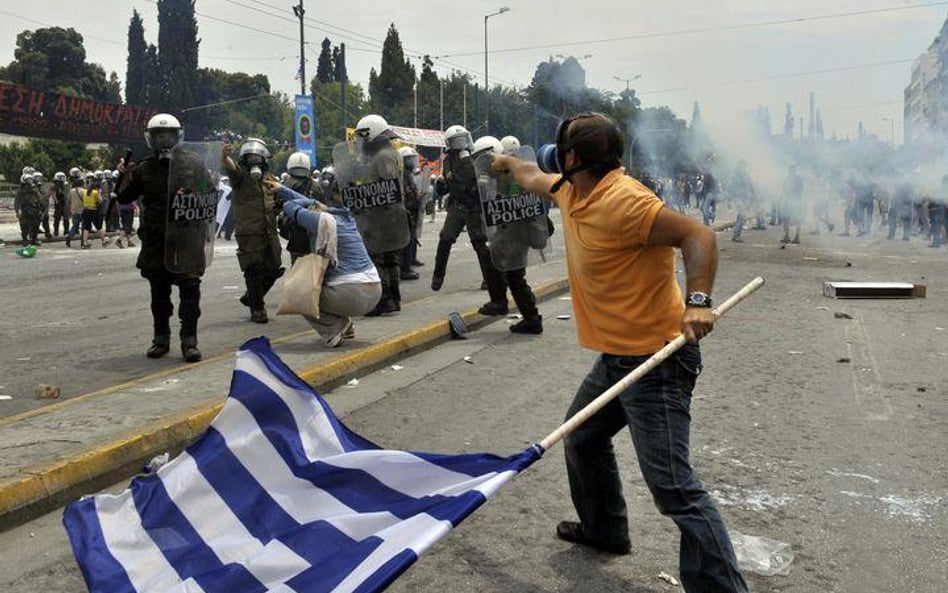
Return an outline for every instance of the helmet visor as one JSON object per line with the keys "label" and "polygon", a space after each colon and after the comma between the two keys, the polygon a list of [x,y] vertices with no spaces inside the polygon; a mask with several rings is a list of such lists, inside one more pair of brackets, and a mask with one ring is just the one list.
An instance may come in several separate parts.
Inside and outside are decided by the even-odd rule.
{"label": "helmet visor", "polygon": [[152,148],[158,150],[169,150],[177,144],[180,138],[180,131],[173,129],[158,129],[150,131],[151,141]]}
{"label": "helmet visor", "polygon": [[472,144],[472,140],[469,133],[459,134],[446,139],[447,150],[454,151],[466,150],[470,148]]}

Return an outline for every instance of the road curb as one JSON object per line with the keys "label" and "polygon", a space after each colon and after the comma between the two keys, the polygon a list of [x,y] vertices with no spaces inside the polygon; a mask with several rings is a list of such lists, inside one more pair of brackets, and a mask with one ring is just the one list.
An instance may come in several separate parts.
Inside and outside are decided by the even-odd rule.
{"label": "road curb", "polygon": [[[141,471],[142,465],[154,456],[164,452],[178,453],[203,432],[221,409],[223,402],[193,408],[168,416],[107,443],[99,444],[58,461],[24,468],[18,477],[0,483],[0,531],[23,523],[87,494],[94,492]],[[298,372],[301,377],[318,389],[328,389],[347,380],[352,374],[370,372],[396,358],[434,346],[451,338],[450,323],[444,319],[404,333],[396,335],[353,352],[344,354]],[[566,277],[537,286],[534,290],[537,301],[545,300],[569,290]],[[473,309],[462,313],[465,323],[473,330],[504,317],[486,318]]]}

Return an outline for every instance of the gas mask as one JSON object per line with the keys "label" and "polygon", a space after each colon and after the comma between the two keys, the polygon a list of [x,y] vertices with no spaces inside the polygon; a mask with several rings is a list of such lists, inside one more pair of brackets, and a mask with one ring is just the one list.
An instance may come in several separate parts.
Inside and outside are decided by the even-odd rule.
{"label": "gas mask", "polygon": [[250,177],[255,181],[259,181],[263,179],[266,168],[267,168],[266,159],[260,155],[252,154],[248,154],[243,157],[241,163],[245,169],[249,172]]}
{"label": "gas mask", "polygon": [[[537,152],[537,164],[544,173],[558,173],[562,175],[561,179],[552,186],[550,191],[555,194],[566,181],[572,183],[572,176],[579,172],[593,168],[607,163],[620,162],[622,153],[622,144],[621,135],[612,120],[607,117],[597,113],[582,113],[562,121],[558,126],[556,132],[556,143],[543,145]],[[570,150],[574,150],[581,141],[604,132],[607,141],[606,154],[601,155],[599,159],[578,165],[568,170],[566,164],[566,155]],[[567,140],[567,135],[571,122],[585,118],[602,118],[599,125],[585,127],[573,134]]]}

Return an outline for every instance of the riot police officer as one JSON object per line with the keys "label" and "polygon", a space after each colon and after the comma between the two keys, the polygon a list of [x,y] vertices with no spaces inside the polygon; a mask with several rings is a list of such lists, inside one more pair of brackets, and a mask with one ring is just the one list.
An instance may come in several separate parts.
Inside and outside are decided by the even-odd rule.
{"label": "riot police officer", "polygon": [[68,189],[66,173],[60,171],[55,173],[50,193],[51,197],[54,202],[53,235],[59,236],[60,223],[62,223],[63,235],[68,235],[70,222],[69,217],[65,215]]}
{"label": "riot police officer", "polygon": [[[183,129],[178,119],[172,115],[163,113],[152,117],[147,124],[144,136],[151,154],[139,163],[125,163],[120,160],[118,168],[123,175],[116,192],[119,203],[129,204],[140,198],[142,218],[138,231],[141,242],[141,249],[136,264],[141,274],[150,284],[153,325],[153,341],[146,354],[150,359],[166,356],[170,348],[170,318],[173,312],[171,297],[172,286],[178,286],[181,353],[184,360],[190,363],[201,361],[202,355],[198,347],[197,326],[200,315],[200,285],[206,262],[202,253],[197,254],[186,271],[170,270],[166,256],[172,246],[185,250],[203,249],[202,245],[169,245],[179,236],[170,230],[169,213],[172,201],[184,188],[170,186],[183,183],[187,185],[213,185],[203,164],[191,153],[175,150],[183,140]],[[191,179],[179,181],[176,170],[190,170]],[[175,162],[175,172],[171,171],[173,151]]]}
{"label": "riot police officer", "polygon": [[440,233],[431,285],[432,290],[439,291],[443,284],[451,249],[461,232],[466,228],[479,262],[480,268],[490,296],[490,301],[479,308],[479,312],[484,315],[506,315],[508,311],[505,286],[502,278],[492,262],[480,209],[480,204],[475,171],[470,155],[473,144],[470,132],[461,125],[452,125],[445,132],[445,145],[446,157],[443,163],[443,175],[448,195],[447,215]]}
{"label": "riot police officer", "polygon": [[390,315],[401,310],[401,297],[400,288],[402,251],[411,239],[408,219],[404,205],[403,168],[402,158],[391,142],[397,136],[383,117],[373,114],[361,118],[356,126],[358,158],[364,165],[355,179],[357,186],[351,190],[371,195],[354,201],[352,193],[343,193],[344,200],[349,196],[349,206],[354,212],[359,230],[365,241],[369,254],[379,273],[382,285],[382,296],[378,304],[367,316]]}
{"label": "riot police officer", "polygon": [[[310,157],[304,152],[295,152],[287,159],[287,171],[289,175],[283,185],[296,192],[306,197],[320,201],[321,193],[319,189],[319,184],[315,182],[311,174],[311,164]],[[310,252],[310,240],[306,229],[296,224],[281,209],[278,215],[277,222],[280,236],[287,240],[286,250],[291,254],[291,263],[295,262],[297,258]]]}
{"label": "riot police officer", "polygon": [[416,260],[417,248],[419,243],[417,233],[419,213],[421,206],[421,200],[415,180],[415,174],[418,164],[418,152],[408,146],[403,146],[399,150],[403,163],[403,174],[404,204],[407,214],[411,239],[402,252],[400,279],[408,281],[416,280],[420,277],[412,268]]}
{"label": "riot police officer", "polygon": [[240,267],[244,275],[246,291],[240,300],[251,312],[250,320],[256,323],[268,323],[264,299],[269,290],[283,273],[282,258],[282,249],[279,241],[276,221],[277,209],[273,193],[265,186],[264,181],[268,174],[270,153],[261,139],[249,138],[239,148],[237,165],[227,153],[223,162],[228,171],[232,187],[232,207],[234,211],[235,231],[238,246],[237,255]]}
{"label": "riot police officer", "polygon": [[40,245],[38,234],[41,221],[43,197],[34,182],[34,172],[31,167],[26,167],[23,171],[14,201],[14,210],[20,226],[22,245]]}
{"label": "riot police officer", "polygon": [[[494,173],[496,184],[493,189],[480,187],[483,221],[488,239],[488,246],[493,266],[497,269],[504,287],[503,299],[506,304],[506,290],[508,286],[522,317],[521,321],[510,326],[509,330],[514,333],[539,335],[543,333],[542,317],[537,308],[535,296],[526,279],[526,267],[530,251],[546,247],[548,237],[547,216],[544,209],[531,217],[509,222],[491,224],[488,220],[489,205],[508,196],[522,195],[523,190],[508,173]],[[522,158],[520,141],[515,137],[509,135],[499,142],[494,136],[483,136],[474,143],[474,153],[478,155],[490,152]],[[481,158],[475,163],[480,183],[484,172],[479,168],[480,164],[488,164],[490,160]],[[537,204],[543,204],[538,196],[533,196]],[[530,161],[536,160],[531,148]]]}

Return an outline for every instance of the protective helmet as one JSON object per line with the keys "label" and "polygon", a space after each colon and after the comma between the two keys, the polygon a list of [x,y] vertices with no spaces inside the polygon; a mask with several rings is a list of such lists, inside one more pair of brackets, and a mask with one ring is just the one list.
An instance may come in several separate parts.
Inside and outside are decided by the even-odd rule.
{"label": "protective helmet", "polygon": [[111,172],[111,177],[113,180],[117,180],[120,174],[119,170],[114,170],[112,171]]}
{"label": "protective helmet", "polygon": [[32,183],[33,178],[32,174],[24,173],[25,174],[21,175],[20,182],[22,184]]}
{"label": "protective helmet", "polygon": [[481,152],[492,151],[496,154],[503,154],[503,147],[500,141],[496,137],[487,135],[489,136],[482,136],[476,141],[474,143],[472,152],[477,153]]}
{"label": "protective helmet", "polygon": [[82,173],[82,172],[78,167],[74,167],[69,170],[69,176],[72,178],[77,178],[81,177]]}
{"label": "protective helmet", "polygon": [[24,166],[21,172],[22,175],[32,175],[35,171],[35,169],[31,166]]}
{"label": "protective helmet", "polygon": [[460,125],[451,125],[445,132],[445,148],[449,151],[453,151],[470,150],[473,145],[472,137],[469,131],[464,127]]}
{"label": "protective helmet", "polygon": [[159,113],[151,118],[147,123],[144,136],[147,144],[150,149],[161,152],[168,152],[183,140],[184,131],[178,119],[172,115],[165,113]]}
{"label": "protective helmet", "polygon": [[62,183],[66,182],[67,179],[66,174],[60,171],[55,173],[53,177],[54,181]]}
{"label": "protective helmet", "polygon": [[101,172],[103,173],[103,177],[104,179],[108,179],[112,177],[113,176],[113,172],[111,170],[105,169]]}
{"label": "protective helmet", "polygon": [[356,134],[360,137],[370,142],[375,141],[378,137],[397,138],[387,121],[380,115],[373,114],[365,116],[358,121],[356,127]]}
{"label": "protective helmet", "polygon": [[228,187],[231,185],[230,180],[228,176],[222,176],[220,179],[221,184]]}
{"label": "protective helmet", "polygon": [[287,170],[291,176],[304,178],[310,175],[311,162],[309,156],[304,152],[295,152],[289,156],[286,166]]}
{"label": "protective helmet", "polygon": [[282,183],[286,183],[290,176],[290,174],[286,172],[282,172],[280,176],[280,182]]}
{"label": "protective helmet", "polygon": [[100,180],[102,179],[104,174],[102,170],[95,170],[93,174],[95,178]]}
{"label": "protective helmet", "polygon": [[244,165],[251,166],[263,166],[271,156],[266,145],[262,140],[255,138],[248,138],[240,147],[238,154],[238,162]]}
{"label": "protective helmet", "polygon": [[86,179],[92,179],[96,178],[96,176],[94,172],[90,171],[86,171],[84,175]]}
{"label": "protective helmet", "polygon": [[34,182],[37,183],[42,183],[44,177],[43,173],[39,171],[35,171],[32,176]]}
{"label": "protective helmet", "polygon": [[521,146],[519,139],[511,135],[509,135],[502,138],[500,141],[503,147],[503,154],[510,155],[515,155],[519,153]]}
{"label": "protective helmet", "polygon": [[335,181],[336,174],[335,173],[335,169],[333,165],[329,165],[324,167],[320,174],[320,185],[325,188],[327,188],[332,185]]}
{"label": "protective helmet", "polygon": [[411,167],[412,169],[416,167],[418,162],[418,154],[416,150],[409,146],[402,146],[399,150],[399,154],[400,154],[406,166]]}

